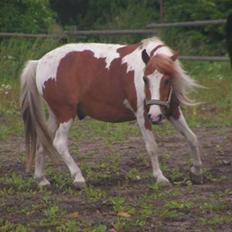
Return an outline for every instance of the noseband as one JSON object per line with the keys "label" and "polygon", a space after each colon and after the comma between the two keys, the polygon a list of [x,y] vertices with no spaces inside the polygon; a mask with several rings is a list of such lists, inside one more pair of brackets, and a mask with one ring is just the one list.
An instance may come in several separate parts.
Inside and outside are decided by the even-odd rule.
{"label": "noseband", "polygon": [[163,101],[155,99],[147,100],[145,102],[146,106],[157,105],[162,106],[166,108],[169,108],[170,106],[171,99],[173,91],[173,88],[171,87],[167,101]]}

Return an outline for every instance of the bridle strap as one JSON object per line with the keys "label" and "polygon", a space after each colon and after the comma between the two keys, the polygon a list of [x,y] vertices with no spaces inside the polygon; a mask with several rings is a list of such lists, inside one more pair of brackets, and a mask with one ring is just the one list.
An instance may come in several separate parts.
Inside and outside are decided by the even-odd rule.
{"label": "bridle strap", "polygon": [[157,46],[151,51],[150,56],[151,58],[157,50],[162,47],[166,46],[167,45],[161,44]]}
{"label": "bridle strap", "polygon": [[156,105],[164,106],[165,107],[169,108],[169,104],[170,106],[169,102],[159,100],[153,99],[149,100],[147,100],[146,103],[147,106]]}
{"label": "bridle strap", "polygon": [[157,105],[162,106],[168,108],[170,107],[171,99],[173,91],[173,88],[171,87],[168,98],[168,100],[166,101],[157,100],[157,99],[146,100],[146,106]]}

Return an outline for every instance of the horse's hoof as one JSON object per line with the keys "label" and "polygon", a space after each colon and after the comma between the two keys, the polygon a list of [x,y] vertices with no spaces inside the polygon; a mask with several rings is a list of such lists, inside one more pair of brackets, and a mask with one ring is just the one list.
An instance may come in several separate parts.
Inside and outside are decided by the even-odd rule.
{"label": "horse's hoof", "polygon": [[74,186],[77,190],[81,190],[85,188],[86,188],[86,183],[84,182],[79,182],[75,181],[73,184]]}
{"label": "horse's hoof", "polygon": [[190,178],[193,184],[203,184],[204,182],[204,178],[202,174],[200,174],[196,175],[195,173],[191,172],[190,173]]}
{"label": "horse's hoof", "polygon": [[46,177],[41,177],[39,178],[35,178],[36,181],[39,187],[43,188],[46,187],[50,187],[51,184],[50,183],[47,179]]}
{"label": "horse's hoof", "polygon": [[165,186],[169,187],[172,186],[172,185],[168,179],[164,176],[160,176],[159,178],[158,176],[156,183],[157,181],[157,184],[161,186]]}

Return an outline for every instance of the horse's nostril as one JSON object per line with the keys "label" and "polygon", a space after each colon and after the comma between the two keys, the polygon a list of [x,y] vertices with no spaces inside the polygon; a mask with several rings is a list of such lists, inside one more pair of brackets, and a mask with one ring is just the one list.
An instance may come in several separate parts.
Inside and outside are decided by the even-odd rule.
{"label": "horse's nostril", "polygon": [[148,114],[148,118],[151,119],[151,114]]}

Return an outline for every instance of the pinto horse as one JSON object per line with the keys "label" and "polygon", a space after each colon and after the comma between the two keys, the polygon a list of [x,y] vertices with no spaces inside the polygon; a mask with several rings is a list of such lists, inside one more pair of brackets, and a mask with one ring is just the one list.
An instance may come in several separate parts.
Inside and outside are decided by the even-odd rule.
{"label": "pinto horse", "polygon": [[[191,101],[187,96],[188,92],[198,85],[189,77],[182,68],[178,60],[178,56],[158,38],[150,38],[135,44],[127,45],[96,43],[86,43],[68,44],[57,48],[44,55],[41,59],[28,61],[22,73],[21,80],[21,107],[25,126],[26,144],[28,156],[27,169],[31,167],[33,159],[35,159],[35,168],[34,177],[40,186],[50,185],[44,173],[44,153],[50,153],[59,155],[67,165],[74,180],[74,185],[78,188],[82,188],[86,185],[85,180],[80,169],[71,156],[68,147],[68,132],[75,118],[83,119],[87,116],[106,122],[120,122],[136,120],[141,131],[145,144],[146,149],[150,157],[154,176],[157,182],[169,184],[169,180],[163,175],[159,164],[157,146],[152,131],[152,124],[160,124],[166,117],[187,140],[191,148],[193,165],[189,171],[197,182],[202,182],[202,164],[197,137],[188,126],[182,113],[180,105],[191,105]],[[49,116],[46,123],[41,103],[41,96],[47,104]]]}

